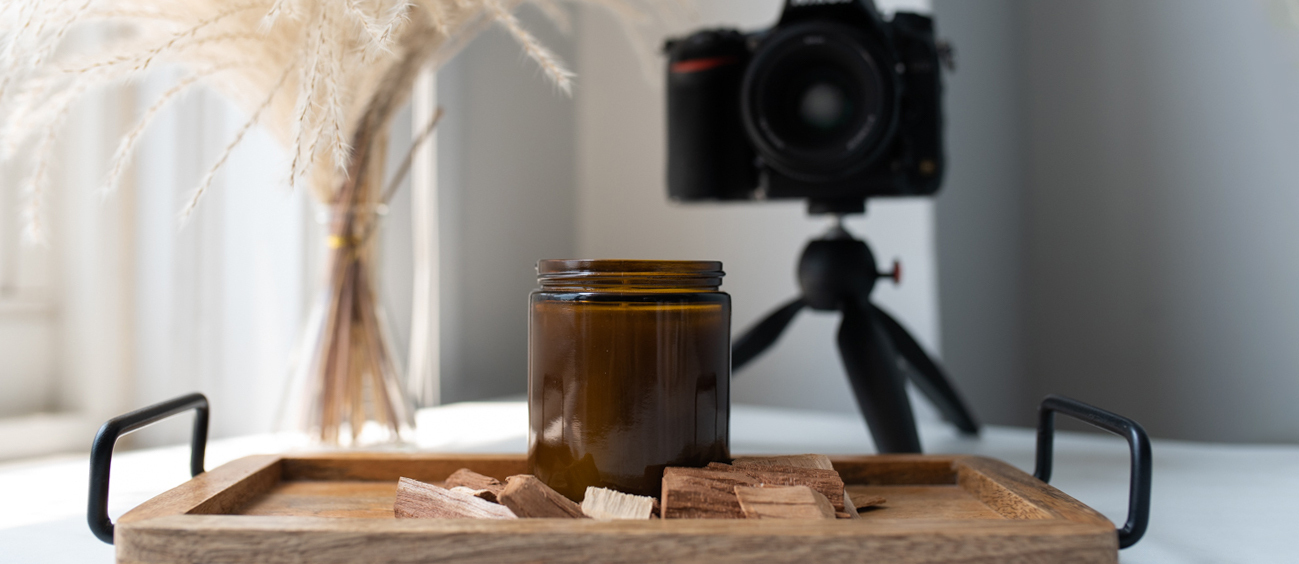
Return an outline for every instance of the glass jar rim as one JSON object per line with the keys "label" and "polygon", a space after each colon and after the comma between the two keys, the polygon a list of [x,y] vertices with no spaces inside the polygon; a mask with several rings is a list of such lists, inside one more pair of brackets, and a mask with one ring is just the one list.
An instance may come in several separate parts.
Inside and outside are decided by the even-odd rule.
{"label": "glass jar rim", "polygon": [[537,262],[538,283],[546,290],[593,291],[652,291],[656,292],[680,290],[689,291],[718,291],[724,274],[721,261],[599,259],[546,259]]}
{"label": "glass jar rim", "polygon": [[538,261],[536,268],[539,276],[544,278],[554,276],[611,275],[637,276],[642,275],[674,275],[724,277],[721,261],[685,260],[596,259],[544,259]]}

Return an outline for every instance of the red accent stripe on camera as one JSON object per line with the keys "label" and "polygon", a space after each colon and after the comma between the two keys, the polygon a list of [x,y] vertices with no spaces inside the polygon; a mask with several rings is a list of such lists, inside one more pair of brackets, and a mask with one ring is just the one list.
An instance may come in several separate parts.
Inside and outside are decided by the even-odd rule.
{"label": "red accent stripe on camera", "polygon": [[680,61],[670,64],[670,73],[689,73],[709,70],[721,66],[737,63],[739,58],[732,56],[718,56]]}

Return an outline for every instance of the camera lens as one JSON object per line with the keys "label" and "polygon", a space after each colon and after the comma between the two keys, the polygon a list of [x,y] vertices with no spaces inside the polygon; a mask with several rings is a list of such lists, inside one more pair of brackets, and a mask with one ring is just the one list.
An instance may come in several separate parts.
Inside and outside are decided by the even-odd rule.
{"label": "camera lens", "polygon": [[848,121],[852,111],[851,104],[842,88],[835,84],[828,82],[816,82],[805,89],[800,97],[799,116],[802,120],[803,124],[817,131],[828,131],[832,130]]}
{"label": "camera lens", "polygon": [[847,175],[869,164],[879,152],[893,125],[892,105],[896,97],[892,76],[881,72],[876,53],[885,53],[856,30],[828,22],[812,22],[783,29],[767,41],[753,59],[742,87],[743,116],[746,128],[756,147],[769,164],[788,175],[809,180],[828,180]]}
{"label": "camera lens", "polygon": [[763,97],[766,104],[764,115],[765,124],[782,143],[791,148],[814,149],[820,152],[834,152],[837,147],[844,146],[858,122],[857,118],[862,106],[870,103],[862,98],[862,88],[855,88],[851,79],[838,69],[827,66],[811,66],[795,70],[777,84],[772,84],[778,91]]}

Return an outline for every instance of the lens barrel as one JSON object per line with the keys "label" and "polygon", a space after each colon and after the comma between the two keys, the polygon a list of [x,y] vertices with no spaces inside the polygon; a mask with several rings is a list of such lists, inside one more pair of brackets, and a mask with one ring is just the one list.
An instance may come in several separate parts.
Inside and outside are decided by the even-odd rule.
{"label": "lens barrel", "polygon": [[790,177],[813,182],[840,179],[871,165],[895,130],[898,87],[889,50],[856,29],[826,21],[811,21],[781,29],[763,42],[747,69],[741,89],[741,117],[745,128],[757,151],[771,167]]}

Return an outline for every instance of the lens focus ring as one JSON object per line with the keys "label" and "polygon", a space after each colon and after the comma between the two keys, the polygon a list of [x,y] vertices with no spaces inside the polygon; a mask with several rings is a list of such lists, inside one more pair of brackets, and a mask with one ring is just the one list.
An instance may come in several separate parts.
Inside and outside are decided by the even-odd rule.
{"label": "lens focus ring", "polygon": [[791,177],[812,181],[831,180],[852,174],[871,163],[891,136],[896,118],[897,82],[892,75],[891,53],[859,31],[831,22],[802,23],[782,30],[769,38],[755,55],[747,71],[741,91],[742,114],[745,127],[757,150],[772,167]]}

